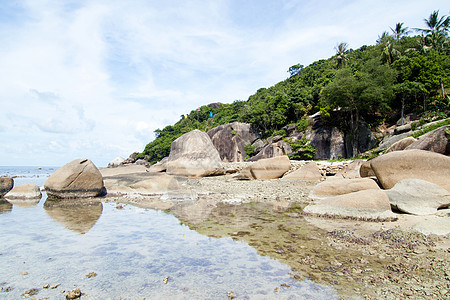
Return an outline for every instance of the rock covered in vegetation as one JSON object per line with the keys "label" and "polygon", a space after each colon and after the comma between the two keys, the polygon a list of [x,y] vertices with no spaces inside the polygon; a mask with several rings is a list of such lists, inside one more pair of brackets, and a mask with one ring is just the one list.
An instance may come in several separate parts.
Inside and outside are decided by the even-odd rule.
{"label": "rock covered in vegetation", "polygon": [[406,179],[421,179],[438,185],[450,192],[450,157],[433,152],[421,150],[406,150],[391,152],[375,158],[370,161],[374,173],[384,189],[392,189],[397,182]]}
{"label": "rock covered in vegetation", "polygon": [[193,130],[177,138],[171,145],[171,150],[168,159],[166,172],[173,175],[192,176],[198,177],[223,174],[224,172],[223,165],[219,153],[213,144],[208,134],[199,130]]}
{"label": "rock covered in vegetation", "polygon": [[450,192],[443,188],[435,184],[419,179],[407,179],[400,181],[391,189],[386,191],[391,203],[392,207],[406,213],[417,215],[428,215],[437,213],[438,208],[450,206]]}
{"label": "rock covered in vegetation", "polygon": [[46,192],[50,197],[63,198],[78,198],[95,197],[101,195],[104,191],[103,179],[102,175],[95,165],[89,159],[76,159],[57,170],[47,179],[44,185]]}
{"label": "rock covered in vegetation", "polygon": [[248,153],[245,152],[245,147],[252,144],[258,137],[251,127],[250,124],[238,122],[233,122],[215,127],[207,132],[213,144],[218,151],[221,159],[225,162],[243,162]]}
{"label": "rock covered in vegetation", "polygon": [[7,177],[0,177],[0,197],[5,195],[7,193],[12,189],[14,185],[14,181],[13,178]]}
{"label": "rock covered in vegetation", "polygon": [[317,181],[322,179],[322,173],[318,166],[315,162],[309,162],[293,172],[288,174],[283,177],[285,179],[293,179],[302,180],[313,181]]}
{"label": "rock covered in vegetation", "polygon": [[395,151],[399,151],[403,150],[409,146],[410,145],[417,141],[417,139],[413,137],[408,137],[404,138],[399,141],[398,141],[393,144],[387,149],[385,153],[387,153]]}
{"label": "rock covered in vegetation", "polygon": [[369,189],[331,197],[324,198],[313,204],[307,205],[303,211],[305,214],[309,214],[325,216],[334,216],[344,218],[348,218],[381,220],[393,218],[395,216],[392,212],[388,197],[385,192],[379,189],[375,190]]}
{"label": "rock covered in vegetation", "polygon": [[446,155],[450,155],[450,124],[436,129],[420,137],[418,141],[416,141],[408,146],[405,150],[417,149],[430,151]]}
{"label": "rock covered in vegetation", "polygon": [[243,169],[235,178],[240,179],[272,179],[279,178],[285,174],[291,167],[290,159],[286,156],[279,156],[277,157],[263,159],[259,160]]}
{"label": "rock covered in vegetation", "polygon": [[363,178],[347,179],[341,178],[339,179],[327,180],[322,182],[315,186],[310,195],[311,198],[320,198],[334,196],[342,195],[356,192],[364,190],[380,190],[380,189],[376,182],[369,178]]}
{"label": "rock covered in vegetation", "polygon": [[24,184],[15,187],[8,192],[4,197],[8,199],[19,199],[23,200],[32,199],[40,199],[42,195],[39,186],[38,186],[34,184]]}

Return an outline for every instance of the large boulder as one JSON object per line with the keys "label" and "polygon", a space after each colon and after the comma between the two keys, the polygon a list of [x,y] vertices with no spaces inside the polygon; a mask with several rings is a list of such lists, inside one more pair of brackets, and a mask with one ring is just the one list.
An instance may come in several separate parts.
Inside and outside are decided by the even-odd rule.
{"label": "large boulder", "polygon": [[356,156],[360,153],[366,152],[374,147],[378,143],[375,137],[368,126],[365,122],[360,122],[358,126],[357,137],[356,135],[357,141],[357,149],[358,153],[353,153],[353,149],[352,144],[353,134],[348,131],[345,137],[346,147],[346,153],[347,157],[352,157]]}
{"label": "large boulder", "polygon": [[269,138],[269,143],[264,146],[258,153],[258,154],[246,160],[249,162],[258,161],[258,160],[288,155],[292,153],[292,149],[290,145],[286,141]]}
{"label": "large boulder", "polygon": [[389,153],[390,152],[403,150],[418,140],[413,137],[408,137],[401,139],[402,140],[396,142],[389,147],[386,151],[385,153]]}
{"label": "large boulder", "polygon": [[376,150],[376,152],[380,152],[385,150],[387,149],[397,142],[402,140],[410,136],[411,134],[411,132],[406,132],[408,133],[404,133],[397,135],[391,135],[385,136],[381,144]]}
{"label": "large boulder", "polygon": [[417,149],[430,151],[446,155],[450,155],[450,125],[447,125],[434,130],[420,137],[419,140],[406,147],[406,150]]}
{"label": "large boulder", "polygon": [[313,181],[317,181],[322,179],[322,175],[321,171],[315,162],[309,162],[303,166],[293,172],[288,174],[283,177],[285,179],[293,179],[302,180]]}
{"label": "large boulder", "polygon": [[0,177],[0,197],[4,196],[7,193],[13,188],[14,184],[14,182],[13,178],[7,177]]}
{"label": "large boulder", "polygon": [[360,173],[360,177],[375,177],[375,174],[372,169],[371,164],[371,160],[367,161],[366,161],[361,164],[359,172]]}
{"label": "large boulder", "polygon": [[20,199],[21,200],[29,200],[40,199],[42,195],[39,186],[38,186],[34,184],[24,184],[15,187],[7,193],[4,197],[9,200],[9,199],[16,200]]}
{"label": "large boulder", "polygon": [[275,157],[266,159],[262,159],[244,168],[235,178],[240,179],[272,179],[279,178],[285,174],[291,167],[290,159],[286,156]]}
{"label": "large boulder", "polygon": [[207,132],[213,144],[218,151],[221,159],[225,162],[243,162],[247,154],[245,151],[245,146],[253,143],[258,137],[251,127],[251,124],[237,122],[233,122],[215,127]]}
{"label": "large boulder", "polygon": [[438,218],[427,220],[422,221],[416,224],[412,227],[412,229],[427,235],[432,234],[445,236],[449,234],[450,234],[450,217],[441,217],[439,218]]}
{"label": "large boulder", "polygon": [[398,182],[405,179],[421,179],[438,185],[450,192],[450,157],[440,154],[428,151],[418,150],[404,150],[391,152],[375,158],[370,161],[372,169],[384,189],[391,189]]}
{"label": "large boulder", "polygon": [[117,167],[124,164],[125,160],[123,157],[117,157],[111,161],[108,165],[108,167]]}
{"label": "large boulder", "polygon": [[313,124],[313,129],[311,134],[306,137],[310,139],[310,144],[316,148],[315,159],[335,159],[346,156],[345,147],[344,133],[335,127],[323,126],[316,129]]}
{"label": "large boulder", "polygon": [[218,151],[214,146],[208,134],[199,130],[193,130],[176,139],[171,145],[171,150],[168,159],[166,172],[169,174],[176,175],[201,177],[206,176],[223,174],[224,172],[223,164]]}
{"label": "large boulder", "polygon": [[419,179],[406,179],[401,181],[400,181],[391,189],[386,191],[391,203],[392,207],[406,213],[417,215],[424,215],[435,214],[439,208],[450,206],[450,192],[435,184]]}
{"label": "large boulder", "polygon": [[102,175],[95,165],[89,159],[76,159],[55,171],[46,181],[44,185],[45,190],[50,197],[63,198],[78,198],[95,197],[104,193],[104,184]]}
{"label": "large boulder", "polygon": [[394,214],[392,213],[388,197],[384,191],[379,189],[377,190],[364,190],[347,194],[320,199],[317,203],[311,204],[304,208],[303,213],[322,216],[332,216],[344,218],[352,218],[366,220],[385,220],[394,218]]}
{"label": "large boulder", "polygon": [[334,196],[342,195],[356,192],[364,190],[380,190],[380,189],[376,182],[369,178],[365,178],[345,179],[341,179],[327,180],[322,182],[315,186],[311,192],[310,197],[313,198],[320,198]]}

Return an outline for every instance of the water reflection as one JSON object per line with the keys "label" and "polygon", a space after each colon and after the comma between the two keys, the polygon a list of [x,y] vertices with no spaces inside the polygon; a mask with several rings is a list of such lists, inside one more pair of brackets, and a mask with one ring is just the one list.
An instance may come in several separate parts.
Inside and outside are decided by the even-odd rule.
{"label": "water reflection", "polygon": [[25,207],[33,207],[37,205],[39,203],[40,199],[36,199],[22,200],[16,200],[8,199],[7,201],[14,205],[14,206]]}
{"label": "water reflection", "polygon": [[12,209],[13,205],[11,203],[0,197],[0,214],[9,213]]}
{"label": "water reflection", "polygon": [[102,214],[103,208],[102,203],[83,199],[70,199],[60,200],[48,199],[44,204],[44,208],[48,216],[70,230],[77,233],[84,234],[88,232],[96,223]]}

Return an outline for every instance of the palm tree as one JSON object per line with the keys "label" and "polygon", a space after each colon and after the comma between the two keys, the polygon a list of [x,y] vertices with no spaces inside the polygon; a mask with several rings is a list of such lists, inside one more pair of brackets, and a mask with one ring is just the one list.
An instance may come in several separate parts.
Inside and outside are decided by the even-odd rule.
{"label": "palm tree", "polygon": [[428,28],[422,29],[416,29],[426,34],[427,35],[432,34],[438,32],[446,32],[449,30],[450,24],[450,17],[445,16],[445,15],[440,18],[439,17],[439,10],[437,10],[430,14],[429,19],[424,19],[425,23],[426,24]]}
{"label": "palm tree", "polygon": [[337,67],[339,68],[344,67],[347,63],[349,59],[347,54],[348,52],[348,44],[344,42],[340,42],[335,48],[336,52],[336,57]]}
{"label": "palm tree", "polygon": [[394,30],[391,26],[390,28],[393,33],[396,40],[398,41],[401,37],[409,34],[410,32],[408,27],[403,27],[403,22],[399,23],[397,23]]}
{"label": "palm tree", "polygon": [[384,31],[380,37],[379,35],[377,41],[376,39],[377,44],[385,44],[390,38],[389,33],[386,31]]}

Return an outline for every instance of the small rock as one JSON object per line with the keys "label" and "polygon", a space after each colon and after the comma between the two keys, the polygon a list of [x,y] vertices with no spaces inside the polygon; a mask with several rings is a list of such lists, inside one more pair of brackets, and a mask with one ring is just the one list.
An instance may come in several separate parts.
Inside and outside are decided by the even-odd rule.
{"label": "small rock", "polygon": [[59,287],[61,284],[62,283],[60,283],[50,286],[51,289],[55,289]]}
{"label": "small rock", "polygon": [[87,278],[91,278],[97,276],[97,273],[93,272],[91,272],[85,275]]}
{"label": "small rock", "polygon": [[25,276],[26,275],[28,275],[28,272],[24,271],[22,271],[21,274]]}
{"label": "small rock", "polygon": [[66,299],[75,299],[80,298],[82,294],[79,288],[77,288],[71,291],[66,295]]}
{"label": "small rock", "polygon": [[31,296],[36,295],[39,293],[39,289],[35,288],[25,291],[24,295],[23,293],[22,296],[27,297]]}
{"label": "small rock", "polygon": [[42,287],[45,289],[49,289],[50,287],[50,285],[48,284],[46,284]]}

